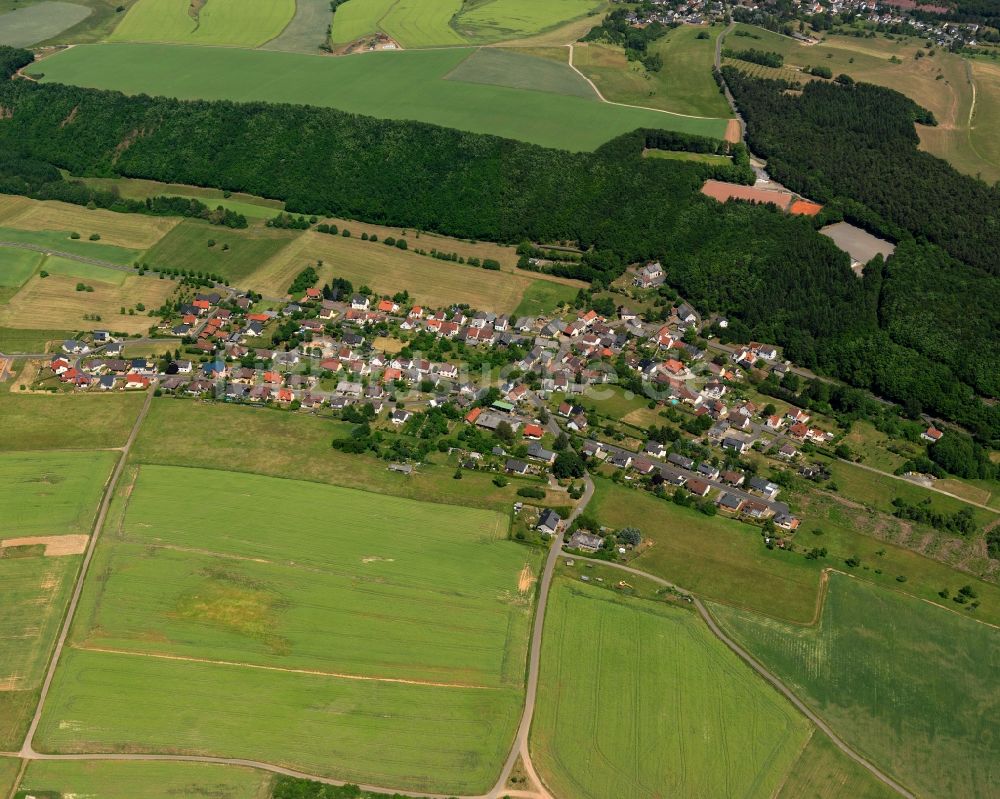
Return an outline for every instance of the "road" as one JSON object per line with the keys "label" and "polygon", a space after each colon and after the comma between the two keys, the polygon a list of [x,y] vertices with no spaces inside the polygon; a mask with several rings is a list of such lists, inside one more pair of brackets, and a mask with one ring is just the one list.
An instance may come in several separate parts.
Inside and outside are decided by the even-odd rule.
{"label": "road", "polygon": [[907,799],[916,799],[915,795],[887,774],[883,772],[845,742],[816,714],[808,707],[776,676],[721,630],[703,603],[689,591],[661,578],[626,565],[574,555],[563,555],[578,560],[587,560],[624,571],[644,578],[669,588],[691,594],[695,608],[710,630],[716,637],[786,698],[811,722],[826,735],[839,750],[867,770],[880,781]]}

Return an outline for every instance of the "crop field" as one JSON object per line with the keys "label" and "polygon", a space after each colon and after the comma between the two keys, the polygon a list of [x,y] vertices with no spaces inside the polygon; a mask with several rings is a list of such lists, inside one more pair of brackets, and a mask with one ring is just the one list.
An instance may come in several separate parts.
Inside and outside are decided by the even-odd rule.
{"label": "crop field", "polygon": [[[507,518],[495,512],[411,501],[311,483],[201,469],[143,465],[127,494],[127,507],[99,545],[93,573],[105,576],[87,585],[72,636],[72,649],[40,733],[47,745],[63,750],[169,747],[183,751],[242,755],[383,784],[464,792],[485,788],[499,766],[518,713],[533,601],[531,573],[537,573],[539,557],[506,540]],[[244,718],[261,695],[272,696],[271,721],[246,730]],[[177,514],[177,495],[198,512]],[[99,710],[109,704],[123,703],[114,714]],[[138,690],[148,695],[141,703],[130,700]]]}
{"label": "crop field", "polygon": [[995,734],[995,720],[1000,709],[1000,688],[997,665],[1000,661],[1000,633],[994,628],[911,598],[833,573],[820,623],[811,627],[792,626],[743,611],[718,606],[712,611],[735,638],[789,685],[843,737],[921,795],[983,797],[996,796],[1000,743]]}
{"label": "crop field", "polygon": [[295,0],[210,0],[196,5],[182,0],[139,0],[126,14],[109,38],[110,41],[167,42],[255,47],[279,35],[295,14]]}
{"label": "crop field", "polygon": [[17,288],[24,284],[36,271],[44,256],[40,253],[0,247],[0,288]]}
{"label": "crop field", "polygon": [[[283,296],[296,275],[307,265],[323,260],[325,265],[317,270],[321,282],[327,282],[334,276],[348,279],[356,286],[367,285],[377,292],[393,294],[406,289],[415,302],[437,307],[464,302],[475,308],[509,313],[519,304],[526,289],[536,281],[526,273],[516,275],[482,269],[429,257],[387,246],[381,242],[367,242],[358,238],[356,226],[350,238],[307,231],[245,280],[247,285],[267,296]],[[455,251],[461,250],[461,243],[456,243]],[[409,246],[416,247],[416,240],[412,239]]]}
{"label": "crop field", "polygon": [[15,758],[5,757],[0,757],[0,796],[9,796],[15,786],[15,782],[19,773],[21,761]]}
{"label": "crop field", "polygon": [[606,590],[559,578],[552,587],[545,629],[538,700],[531,735],[532,759],[557,795],[589,799],[629,799],[653,796],[771,797],[808,738],[809,723],[729,652],[691,611],[613,595]]}
{"label": "crop field", "polygon": [[333,18],[332,41],[336,44],[347,44],[365,36],[373,34],[378,30],[379,22],[390,10],[395,5],[395,0],[349,0],[337,8]]}
{"label": "crop field", "polygon": [[100,315],[102,326],[129,333],[144,332],[155,323],[154,319],[142,313],[131,316],[120,314],[120,308],[142,303],[149,309],[159,308],[174,288],[174,282],[150,277],[126,276],[121,285],[95,280],[82,282],[94,288],[93,292],[76,291],[77,279],[61,275],[52,275],[46,278],[35,276],[24,285],[6,306],[0,307],[0,326],[27,329],[64,329],[79,330],[92,329],[96,323],[83,318],[88,315]]}
{"label": "crop field", "polygon": [[4,422],[4,434],[0,438],[0,452],[64,448],[87,449],[118,447],[123,445],[140,409],[144,398],[141,393],[114,393],[110,396],[86,395],[55,395],[43,396],[14,394],[0,389],[0,417]]}
{"label": "crop field", "polygon": [[0,15],[0,45],[19,47],[27,47],[55,36],[85,19],[90,13],[89,9],[76,3],[48,0]]}
{"label": "crop field", "polygon": [[331,22],[330,4],[328,0],[296,0],[294,17],[277,37],[262,46],[266,49],[317,54],[320,46],[326,44],[328,40],[327,30]]}
{"label": "crop field", "polygon": [[139,462],[197,466],[216,469],[221,462],[230,470],[334,484],[433,502],[507,511],[516,498],[517,481],[503,488],[494,485],[488,473],[466,472],[460,482],[453,479],[454,464],[425,464],[409,477],[388,472],[385,462],[371,457],[340,453],[329,446],[333,438],[348,435],[350,425],[319,417],[244,406],[209,404],[185,400],[155,399],[133,449],[133,458]]}
{"label": "crop field", "polygon": [[462,8],[462,0],[395,0],[389,10],[379,21],[379,28],[405,48],[437,47],[442,46],[461,46],[468,43],[449,24],[454,15]]}
{"label": "crop field", "polygon": [[446,76],[447,80],[502,86],[574,96],[598,101],[598,97],[591,86],[564,61],[560,63],[550,59],[522,53],[517,49],[483,48],[476,51]]}
{"label": "crop field", "polygon": [[[222,228],[200,220],[185,219],[146,253],[142,260],[152,266],[193,269],[221,275],[235,285],[245,289],[247,278],[280,253],[300,235],[300,231],[255,227],[243,230]],[[269,218],[277,214],[276,210],[269,213]],[[209,246],[210,241],[216,242],[213,246]]]}
{"label": "crop field", "polygon": [[0,243],[28,244],[54,252],[63,252],[106,261],[119,265],[131,265],[140,251],[99,242],[90,242],[85,235],[78,239],[72,239],[70,235],[71,231],[60,232],[54,231],[32,231],[17,229],[10,227],[0,227]]}
{"label": "crop field", "polygon": [[394,119],[411,119],[474,132],[486,133],[569,150],[591,150],[608,140],[638,127],[664,128],[722,138],[726,124],[724,120],[704,120],[589,101],[584,98],[442,79],[473,51],[463,48],[402,52],[374,52],[350,58],[320,58],[294,53],[207,47],[181,47],[152,44],[119,44],[99,46],[74,47],[45,60],[44,80],[136,93],[160,94],[190,99],[260,100],[328,106],[355,113]]}
{"label": "crop field", "polygon": [[21,790],[48,798],[49,792],[56,795],[51,799],[75,799],[80,796],[89,799],[176,799],[268,799],[273,776],[247,768],[198,763],[34,761],[28,767],[21,784]]}
{"label": "crop field", "polygon": [[777,794],[777,799],[839,799],[844,796],[853,799],[897,799],[898,794],[846,756],[821,732],[815,731],[797,760],[788,772],[785,780]]}
{"label": "crop field", "polygon": [[[556,28],[575,19],[595,13],[603,4],[602,0],[550,0],[540,3],[529,0],[481,0],[464,4],[452,23],[457,31],[468,40],[477,43],[490,43],[533,36]],[[594,25],[600,19],[595,14]]]}
{"label": "crop field", "polygon": [[91,234],[99,234],[101,242],[133,250],[143,250],[153,245],[180,221],[180,217],[161,217],[142,214],[127,214],[99,209],[88,209],[82,206],[55,201],[33,201],[19,213],[6,219],[4,224],[13,228],[30,231],[63,231],[79,233],[82,239],[88,239]]}

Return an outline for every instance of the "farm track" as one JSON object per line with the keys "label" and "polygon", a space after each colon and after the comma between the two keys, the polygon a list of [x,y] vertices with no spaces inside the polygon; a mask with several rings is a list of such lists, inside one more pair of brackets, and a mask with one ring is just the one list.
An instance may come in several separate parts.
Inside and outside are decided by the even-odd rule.
{"label": "farm track", "polygon": [[0,241],[0,247],[25,250],[62,258],[131,274],[136,274],[133,266],[127,266],[76,254],[53,250],[44,246],[21,242]]}

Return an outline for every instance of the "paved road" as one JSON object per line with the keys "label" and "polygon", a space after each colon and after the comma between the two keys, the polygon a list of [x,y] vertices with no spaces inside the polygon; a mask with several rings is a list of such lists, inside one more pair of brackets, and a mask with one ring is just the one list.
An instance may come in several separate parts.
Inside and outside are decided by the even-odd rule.
{"label": "paved road", "polygon": [[31,758],[37,755],[32,747],[32,741],[38,726],[46,699],[75,614],[89,566],[107,515],[111,501],[133,444],[150,407],[153,396],[152,390],[150,390],[125,444],[121,449],[121,455],[105,488],[83,562],[74,589],[60,634],[52,654],[32,721],[19,754],[23,758]]}
{"label": "paved road", "polygon": [[[784,696],[807,718],[828,737],[833,744],[846,755],[867,770],[880,781],[907,799],[916,799],[915,795],[887,774],[883,772],[845,742],[817,715],[809,708],[777,677],[768,670],[743,648],[731,639],[719,628],[714,619],[700,600],[692,595],[694,605],[712,633],[730,649]],[[691,593],[666,580],[626,565],[595,559],[564,555],[579,560],[588,560],[615,568],[650,580],[667,587]]]}

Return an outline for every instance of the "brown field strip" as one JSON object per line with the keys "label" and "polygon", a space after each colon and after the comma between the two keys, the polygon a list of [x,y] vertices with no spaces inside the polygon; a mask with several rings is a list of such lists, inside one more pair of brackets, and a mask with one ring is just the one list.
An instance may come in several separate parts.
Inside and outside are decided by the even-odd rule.
{"label": "brown field strip", "polygon": [[[121,306],[130,307],[142,302],[147,309],[159,308],[175,287],[173,282],[154,278],[128,275],[120,286],[91,279],[81,281],[71,277],[52,275],[44,279],[36,275],[25,284],[5,307],[0,308],[0,327],[27,329],[42,329],[82,330],[98,327],[130,333],[143,333],[158,320],[141,313],[132,316],[120,314]],[[93,287],[93,292],[77,291],[76,287],[81,282]],[[101,316],[100,322],[84,319],[85,315]]]}
{"label": "brown field strip", "polygon": [[8,219],[21,213],[30,205],[31,201],[21,196],[0,194],[0,224],[5,223]]}
{"label": "brown field strip", "polygon": [[90,537],[81,533],[73,535],[23,537],[0,540],[0,550],[13,547],[40,545],[45,546],[44,557],[54,557],[81,554],[85,551]]}
{"label": "brown field strip", "polygon": [[[84,207],[55,201],[38,201],[26,200],[26,205],[3,220],[6,226],[29,231],[60,231],[77,232],[85,239],[95,233],[100,235],[102,242],[132,249],[143,250],[149,248],[181,221],[181,217],[157,217],[140,214],[127,214],[98,209],[88,209]],[[0,220],[4,208],[0,205]]]}

